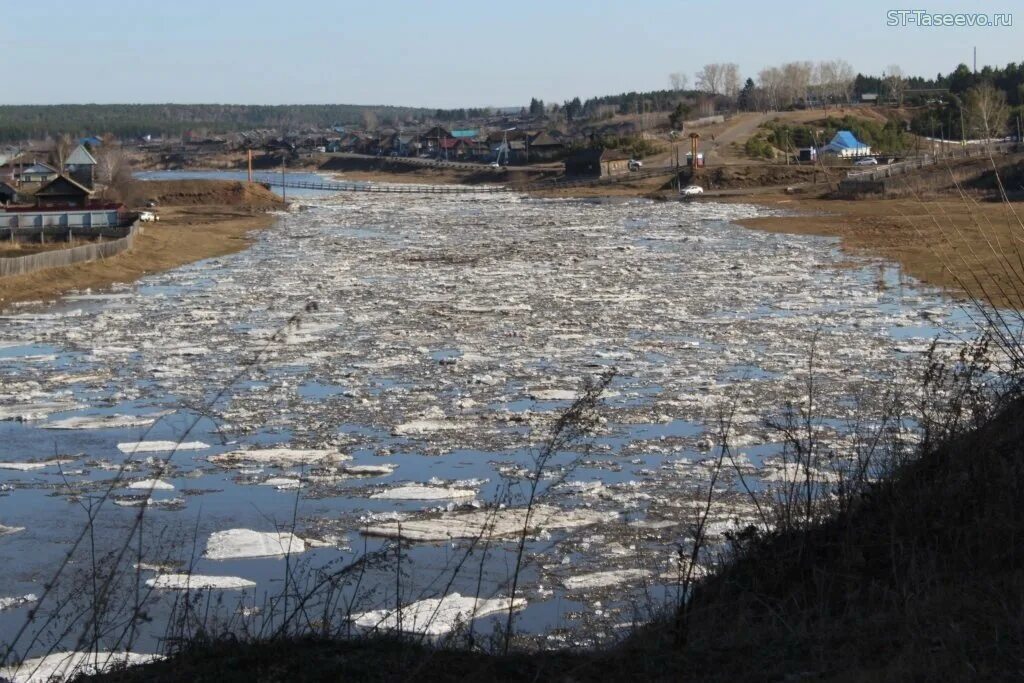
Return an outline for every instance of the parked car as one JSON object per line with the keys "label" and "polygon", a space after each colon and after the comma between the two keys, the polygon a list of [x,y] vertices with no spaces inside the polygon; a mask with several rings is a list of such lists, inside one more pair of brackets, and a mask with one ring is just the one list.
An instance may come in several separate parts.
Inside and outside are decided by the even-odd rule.
{"label": "parked car", "polygon": [[854,166],[874,166],[878,165],[877,159],[873,157],[868,157],[859,159],[854,162]]}
{"label": "parked car", "polygon": [[138,219],[142,222],[154,222],[159,220],[159,218],[154,212],[144,211],[139,213]]}
{"label": "parked car", "polygon": [[639,160],[630,159],[628,163],[628,167],[630,171],[639,171],[643,166],[643,162]]}
{"label": "parked car", "polygon": [[496,161],[494,161],[489,164],[491,168],[500,168],[500,163]]}
{"label": "parked car", "polygon": [[690,185],[685,187],[680,190],[680,194],[684,196],[691,196],[700,195],[704,193],[703,187],[696,185]]}

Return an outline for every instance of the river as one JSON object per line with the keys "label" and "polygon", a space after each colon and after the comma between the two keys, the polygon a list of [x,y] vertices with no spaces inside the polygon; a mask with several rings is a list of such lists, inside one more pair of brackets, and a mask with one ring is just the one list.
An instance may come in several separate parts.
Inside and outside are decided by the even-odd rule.
{"label": "river", "polygon": [[[692,543],[693,503],[705,499],[726,413],[735,466],[718,480],[709,531],[716,539],[759,520],[744,487],[759,491],[792,475],[779,460],[783,439],[764,422],[813,390],[817,432],[832,454],[820,473],[827,482],[849,462],[856,444],[845,425],[877,417],[872,395],[915,381],[933,337],[950,350],[974,328],[951,301],[904,278],[889,264],[849,258],[830,239],[755,232],[733,223],[766,210],[743,204],[544,200],[499,195],[431,196],[304,196],[246,251],[193,264],[104,291],[77,293],[51,305],[25,305],[0,319],[0,499],[0,599],[12,599],[0,614],[0,641],[9,641],[34,607],[47,615],[80,584],[86,596],[91,562],[124,568],[116,583],[126,596],[142,585],[149,621],[139,627],[132,647],[143,652],[158,650],[169,620],[180,617],[180,592],[154,578],[184,573],[240,580],[213,607],[237,625],[267,619],[268,600],[376,552],[382,556],[361,569],[360,583],[339,581],[338,595],[318,598],[331,614],[362,615],[362,625],[394,606],[454,592],[506,599],[516,554],[516,538],[417,540],[396,547],[387,537],[420,531],[451,536],[501,503],[490,519],[512,524],[531,486],[528,474],[560,414],[569,407],[587,379],[615,370],[599,409],[598,432],[556,452],[540,478],[540,516],[525,548],[515,628],[553,645],[588,642],[628,627],[676,598],[678,550]],[[97,522],[43,605],[18,597],[40,597],[92,510]],[[87,625],[73,622],[65,605],[67,629],[43,634],[24,654],[42,654],[55,642],[71,648]],[[216,533],[234,529],[283,534],[241,538],[234,548]],[[139,503],[147,501],[139,544]]]}

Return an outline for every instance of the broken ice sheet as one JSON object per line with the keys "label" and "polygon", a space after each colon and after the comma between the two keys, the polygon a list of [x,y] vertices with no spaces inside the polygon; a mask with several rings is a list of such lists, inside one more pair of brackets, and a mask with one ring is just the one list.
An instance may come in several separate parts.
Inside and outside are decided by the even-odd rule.
{"label": "broken ice sheet", "polygon": [[231,529],[214,532],[208,540],[204,557],[215,560],[280,556],[305,552],[305,544],[302,539],[289,532],[261,532],[248,529]]}
{"label": "broken ice sheet", "polygon": [[49,683],[53,681],[69,681],[81,676],[87,676],[127,666],[139,665],[162,658],[160,655],[123,652],[89,651],[90,652],[61,652],[48,655],[44,657],[26,659],[18,665],[11,665],[0,669],[0,678],[5,678],[15,683]]}
{"label": "broken ice sheet", "polygon": [[476,495],[475,489],[465,489],[449,487],[416,485],[404,485],[382,490],[372,494],[369,498],[376,499],[401,500],[448,500],[471,499]]}
{"label": "broken ice sheet", "polygon": [[630,569],[612,570],[572,576],[562,579],[562,583],[565,588],[571,590],[577,590],[605,588],[626,583],[642,581],[652,575],[648,569]]}
{"label": "broken ice sheet", "polygon": [[13,597],[0,597],[0,611],[12,609],[36,602],[37,598],[36,594],[26,594],[28,595]]}
{"label": "broken ice sheet", "polygon": [[529,511],[524,508],[495,509],[466,512],[456,512],[444,513],[437,517],[370,524],[362,528],[361,532],[366,535],[426,542],[446,541],[455,539],[492,538],[510,538],[522,534],[525,529],[528,534],[534,534],[542,530],[564,530],[587,526],[616,519],[618,514],[611,512],[599,512],[580,509],[564,510],[555,506],[540,504]]}
{"label": "broken ice sheet", "polygon": [[508,612],[510,608],[520,610],[526,607],[526,599],[517,597],[514,602],[509,598],[479,599],[462,595],[458,593],[452,593],[440,598],[430,598],[418,601],[399,609],[383,610],[376,610],[354,615],[354,623],[362,628],[382,630],[395,630],[400,628],[403,632],[434,636],[445,635],[474,619],[496,613]]}
{"label": "broken ice sheet", "polygon": [[44,469],[48,467],[56,467],[75,462],[75,459],[63,458],[58,458],[54,459],[26,462],[0,462],[0,470],[29,471]]}
{"label": "broken ice sheet", "polygon": [[99,416],[74,416],[62,419],[49,421],[40,425],[41,428],[56,430],[69,430],[82,429],[87,430],[131,427],[152,425],[159,418],[173,413],[175,411],[162,411],[145,415],[125,415],[119,414]]}
{"label": "broken ice sheet", "polygon": [[200,450],[210,448],[209,444],[198,441],[184,441],[180,442],[172,441],[152,440],[154,441],[143,441],[118,443],[117,448],[122,452],[126,454],[142,453],[147,452],[170,452],[179,451]]}
{"label": "broken ice sheet", "polygon": [[257,585],[254,581],[238,577],[228,576],[217,576],[194,574],[167,573],[146,580],[146,585],[152,588],[164,590],[237,590],[252,588]]}
{"label": "broken ice sheet", "polygon": [[234,467],[253,464],[272,465],[282,467],[288,467],[305,464],[310,465],[315,464],[334,463],[350,459],[350,456],[343,454],[331,449],[307,449],[285,448],[276,448],[244,449],[211,456],[207,459],[211,462],[224,467]]}
{"label": "broken ice sheet", "polygon": [[[530,554],[553,538],[571,544],[582,534],[591,539],[581,561],[553,570],[551,579],[618,571],[634,556],[647,554],[640,567],[664,568],[664,547],[687,538],[693,489],[707,490],[722,405],[735,414],[730,438],[741,473],[757,486],[773,486],[771,463],[779,437],[763,429],[762,417],[806,394],[810,330],[816,330],[815,405],[829,425],[854,417],[849,398],[871,384],[907,388],[924,360],[917,352],[934,334],[970,336],[973,328],[942,295],[899,280],[900,287],[877,288],[878,267],[835,267],[842,257],[829,239],[748,231],[731,222],[764,211],[744,204],[550,201],[505,196],[459,198],[350,195],[320,200],[301,213],[288,214],[244,252],[149,276],[117,296],[24,311],[0,326],[0,342],[27,346],[33,361],[4,360],[0,405],[89,405],[87,416],[41,415],[46,421],[6,425],[22,442],[2,458],[31,464],[55,453],[33,445],[61,438],[61,452],[86,452],[86,468],[104,476],[117,446],[139,436],[132,425],[94,415],[109,410],[132,420],[137,405],[146,420],[167,407],[203,408],[204,418],[191,435],[176,434],[171,420],[158,420],[149,439],[199,441],[212,446],[175,455],[174,483],[194,475],[206,509],[231,510],[214,528],[277,529],[299,503],[302,527],[340,538],[359,529],[432,543],[415,549],[428,564],[441,558],[448,541],[476,537],[494,520],[499,539],[515,539],[526,522],[516,499],[503,508],[410,513],[413,504],[369,495],[409,484],[476,491],[487,504],[495,487],[458,480],[529,481],[531,454],[587,380],[614,366],[619,371],[598,412],[604,422],[576,469],[566,464],[583,453],[568,453],[542,485],[566,479],[549,491],[528,530]],[[756,511],[730,499],[712,507],[707,529],[715,536],[757,522]],[[66,508],[56,496],[38,507],[40,536],[56,546],[67,541]],[[497,595],[509,563],[497,542],[486,595]],[[163,505],[143,490],[118,489],[117,505]],[[841,463],[854,446],[832,433],[818,435]],[[157,464],[170,452],[153,451],[156,463],[138,463],[138,479],[164,477]],[[737,472],[719,477],[717,497],[736,491]],[[276,479],[304,484],[285,493],[258,484]],[[354,479],[391,474],[396,466],[406,483]],[[631,595],[643,582],[632,581],[603,589]],[[586,523],[587,531],[558,530],[561,520]],[[279,557],[283,539],[275,536],[263,549]],[[305,555],[313,564],[332,552],[327,548]],[[57,424],[74,429],[43,433],[38,427]],[[656,521],[625,525],[637,513]],[[277,590],[261,573],[258,589]],[[0,580],[4,596],[20,591]],[[453,507],[469,499],[427,503]],[[26,571],[42,570],[25,556]],[[301,325],[286,324],[298,312]]]}

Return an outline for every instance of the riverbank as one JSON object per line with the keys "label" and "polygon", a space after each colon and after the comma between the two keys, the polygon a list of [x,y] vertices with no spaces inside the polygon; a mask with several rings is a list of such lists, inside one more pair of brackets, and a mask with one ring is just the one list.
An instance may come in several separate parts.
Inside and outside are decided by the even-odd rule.
{"label": "riverbank", "polygon": [[818,197],[793,197],[782,193],[727,198],[785,211],[786,215],[766,216],[739,220],[746,227],[764,231],[839,237],[844,251],[854,256],[882,258],[899,264],[904,274],[941,289],[955,298],[977,298],[1002,307],[1024,309],[1024,257],[1020,252],[1022,208],[1011,203],[988,201],[967,197],[938,196],[924,200],[892,199],[831,200]]}
{"label": "riverbank", "polygon": [[103,288],[118,283],[130,282],[152,273],[170,269],[196,261],[240,251],[252,243],[252,232],[270,227],[275,219],[268,211],[285,207],[281,199],[261,186],[247,187],[242,183],[219,181],[148,181],[134,183],[125,191],[128,206],[140,207],[151,201],[157,202],[160,222],[145,224],[133,249],[112,258],[0,279],[0,311],[18,302],[52,300],[70,291]]}

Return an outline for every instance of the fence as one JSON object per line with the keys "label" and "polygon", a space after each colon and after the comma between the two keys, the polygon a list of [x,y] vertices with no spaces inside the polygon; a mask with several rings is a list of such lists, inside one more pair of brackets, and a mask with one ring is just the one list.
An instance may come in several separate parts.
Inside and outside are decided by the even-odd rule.
{"label": "fence", "polygon": [[937,155],[929,155],[887,165],[876,169],[860,170],[847,172],[846,181],[870,183],[877,182],[898,175],[907,173],[936,164],[942,161],[958,159],[981,158],[991,155],[1002,155],[1017,151],[1017,145],[1013,143],[998,143],[980,147],[966,147],[943,154]]}
{"label": "fence", "polygon": [[65,210],[56,211],[11,209],[0,211],[0,229],[19,228],[38,228],[49,227],[78,228],[117,227],[125,224],[126,214],[116,208]]}
{"label": "fence", "polygon": [[115,240],[84,245],[68,249],[59,249],[20,257],[0,258],[0,277],[25,274],[45,269],[65,266],[110,257],[132,248],[139,229],[137,223],[131,226],[126,235]]}

